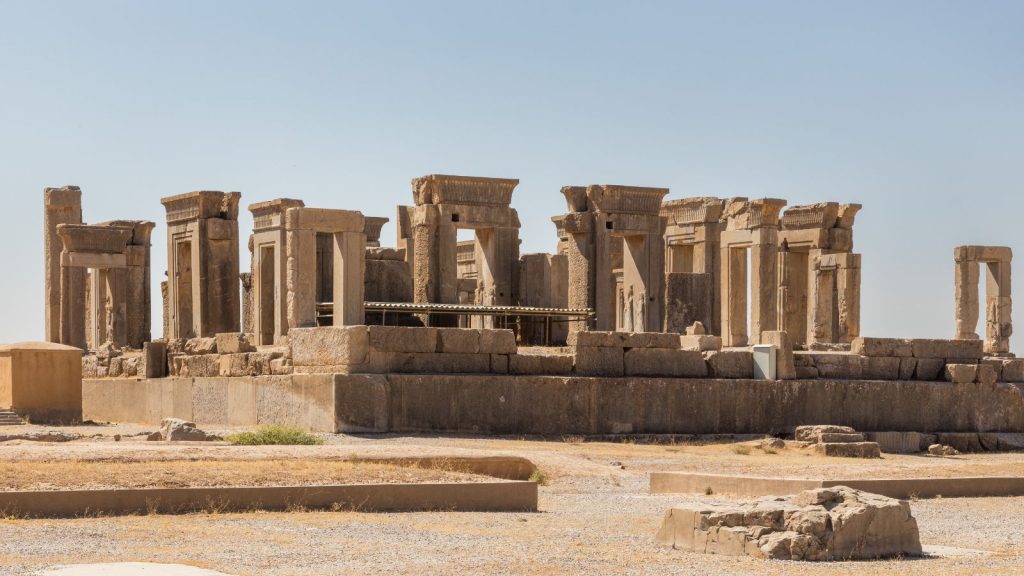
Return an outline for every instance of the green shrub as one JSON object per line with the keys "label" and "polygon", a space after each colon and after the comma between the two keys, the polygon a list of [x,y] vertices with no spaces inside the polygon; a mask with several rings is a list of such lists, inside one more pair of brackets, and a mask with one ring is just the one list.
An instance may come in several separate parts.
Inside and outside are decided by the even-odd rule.
{"label": "green shrub", "polygon": [[319,445],[324,443],[322,438],[306,432],[300,428],[280,425],[269,425],[252,432],[242,432],[227,436],[226,440],[235,445]]}
{"label": "green shrub", "polygon": [[548,483],[548,479],[545,473],[538,469],[533,472],[530,477],[528,481],[534,482],[541,486],[546,486]]}

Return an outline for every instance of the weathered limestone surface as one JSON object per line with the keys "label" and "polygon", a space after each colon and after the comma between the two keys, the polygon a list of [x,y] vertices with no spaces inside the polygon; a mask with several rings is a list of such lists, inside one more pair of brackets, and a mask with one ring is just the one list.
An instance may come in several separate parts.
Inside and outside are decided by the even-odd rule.
{"label": "weathered limestone surface", "polygon": [[[665,253],[664,220],[659,213],[663,197],[668,193],[668,189],[610,185],[593,185],[588,187],[570,186],[561,188],[569,213],[552,218],[559,235],[560,251],[568,258],[568,303],[570,308],[589,308],[595,312],[592,328],[598,330],[618,330],[630,332],[657,332],[663,329]],[[614,266],[613,257],[621,245],[622,267]],[[574,322],[569,328],[570,333],[586,329],[582,322]],[[622,271],[618,275],[614,272],[618,267]]]}
{"label": "weathered limestone surface", "polygon": [[979,319],[979,285],[981,264],[986,265],[986,324],[984,352],[994,354],[1005,354],[1009,352],[1009,339],[1012,334],[1012,306],[1011,273],[1012,251],[1009,247],[985,246],[959,246],[954,249],[956,301],[956,339],[978,340],[977,327]]}
{"label": "weathered limestone surface", "polygon": [[74,347],[49,342],[25,342],[0,346],[0,407],[10,408],[22,416],[27,416],[34,422],[52,421],[69,423],[81,420],[82,398],[82,350]]}
{"label": "weathered limestone surface", "polygon": [[172,339],[213,336],[218,333],[240,331],[240,318],[238,204],[241,194],[237,192],[199,191],[164,198],[160,201],[166,209],[168,236],[168,267],[167,300],[168,322],[165,328],[165,338]]}
{"label": "weathered limestone surface", "polygon": [[689,551],[726,555],[747,555],[765,559],[822,561],[833,560],[858,560],[905,556],[920,556],[922,552],[917,524],[906,501],[901,501],[841,486],[810,490],[788,497],[765,498],[753,504],[737,505],[709,505],[705,507],[677,507],[669,510],[656,537],[658,543]]}

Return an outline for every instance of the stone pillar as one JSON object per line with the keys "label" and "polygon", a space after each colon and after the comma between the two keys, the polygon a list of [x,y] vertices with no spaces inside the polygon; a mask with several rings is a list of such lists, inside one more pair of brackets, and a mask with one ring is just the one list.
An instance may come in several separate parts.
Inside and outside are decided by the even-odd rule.
{"label": "stone pillar", "polygon": [[435,303],[439,301],[440,295],[440,279],[435,277],[434,266],[434,260],[439,249],[437,232],[439,215],[437,207],[433,205],[421,205],[412,209],[411,220],[412,235],[411,236],[413,288],[413,302],[418,303]]}
{"label": "stone pillar", "polygon": [[[61,294],[64,289],[85,291],[85,270],[73,269],[67,272],[67,278],[62,278],[61,253],[63,249],[63,243],[57,234],[57,226],[61,224],[82,224],[81,191],[78,186],[68,186],[60,188],[44,188],[44,225],[45,275],[44,282],[45,304],[45,339],[49,342],[62,342],[60,304]],[[84,344],[84,331],[82,340]]]}
{"label": "stone pillar", "polygon": [[836,301],[838,316],[835,321],[836,326],[837,342],[850,343],[860,335],[861,269],[861,254],[836,254],[838,265],[836,273]]}
{"label": "stone pillar", "polygon": [[134,221],[124,223],[132,226],[132,237],[126,249],[125,294],[127,331],[126,336],[127,345],[133,349],[141,349],[144,343],[151,340],[152,309],[151,296],[151,235],[156,223],[145,221]]}
{"label": "stone pillar", "polygon": [[333,318],[334,326],[344,326],[361,325],[365,323],[364,297],[364,287],[366,236],[361,232],[339,232],[334,234],[334,264],[333,271],[334,307]]}
{"label": "stone pillar", "polygon": [[834,260],[824,257],[813,257],[813,270],[808,308],[808,344],[833,342],[834,326],[833,310],[836,287],[836,268]]}
{"label": "stone pillar", "polygon": [[751,331],[754,340],[752,344],[759,344],[761,332],[777,330],[778,326],[778,312],[777,308],[778,300],[778,248],[776,240],[776,231],[771,229],[762,229],[757,231],[761,239],[750,248],[751,278],[751,295],[753,299],[751,303]]}
{"label": "stone pillar", "polygon": [[984,349],[986,353],[997,354],[1005,354],[1010,352],[1009,341],[1012,331],[1011,269],[1009,260],[987,263],[986,303],[987,309],[986,334]]}
{"label": "stone pillar", "polygon": [[723,345],[729,347],[740,347],[748,345],[747,322],[747,248],[737,248],[726,245],[721,248],[721,260],[724,268],[720,278],[721,282],[720,294],[722,299],[722,315]]}
{"label": "stone pillar", "polygon": [[[291,230],[286,229],[285,214],[288,209],[304,207],[302,200],[280,198],[274,200],[252,204],[248,209],[253,215],[254,229],[249,242],[250,246],[252,267],[251,290],[251,328],[255,344],[261,345],[279,344],[291,325],[309,326],[315,325],[315,303],[312,318],[305,318],[295,325],[297,302],[289,300],[289,282],[304,281],[315,290],[316,277],[315,272],[316,244],[314,236],[312,243],[308,237],[311,232],[298,239]],[[299,257],[313,259],[312,275],[300,278],[298,274]]]}
{"label": "stone pillar", "polygon": [[979,319],[979,273],[980,269],[978,261],[956,260],[955,267],[956,315],[956,339],[971,340],[978,340],[979,336],[976,331]]}

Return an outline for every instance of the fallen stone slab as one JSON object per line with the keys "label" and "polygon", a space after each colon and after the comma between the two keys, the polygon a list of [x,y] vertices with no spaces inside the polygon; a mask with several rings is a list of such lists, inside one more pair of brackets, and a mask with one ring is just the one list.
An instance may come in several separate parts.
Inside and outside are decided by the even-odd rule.
{"label": "fallen stone slab", "polygon": [[818,443],[813,445],[814,450],[818,455],[833,457],[862,458],[881,458],[880,448],[878,444],[874,442],[844,442],[842,443]]}
{"label": "fallen stone slab", "polygon": [[61,566],[42,572],[42,576],[230,576],[224,573],[180,564],[162,564],[142,562],[126,562],[122,563],[82,564]]}
{"label": "fallen stone slab", "polygon": [[852,428],[847,426],[827,425],[806,425],[795,427],[795,440],[803,442],[817,442],[821,434],[854,434],[857,432]]}
{"label": "fallen stone slab", "polygon": [[766,559],[815,561],[872,559],[922,555],[917,523],[907,502],[842,486],[804,491],[792,496],[766,498],[754,503],[735,505],[681,506],[669,510],[656,537],[657,543],[694,552],[737,556],[746,555]]}
{"label": "fallen stone slab", "polygon": [[160,429],[147,437],[148,440],[157,441],[212,441],[222,439],[218,436],[209,434],[204,431],[197,428],[195,423],[181,419],[175,418],[166,418],[162,420]]}

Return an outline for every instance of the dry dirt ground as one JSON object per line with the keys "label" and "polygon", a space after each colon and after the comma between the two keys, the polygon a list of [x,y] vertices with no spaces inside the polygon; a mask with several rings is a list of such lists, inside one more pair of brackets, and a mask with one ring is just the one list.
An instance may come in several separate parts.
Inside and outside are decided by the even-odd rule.
{"label": "dry dirt ground", "polygon": [[[132,435],[149,429],[123,426],[64,429],[98,437],[59,444],[20,441],[0,442],[0,489],[13,489],[19,470],[45,470],[49,480],[88,469],[93,478],[109,477],[105,485],[128,484],[124,471],[138,484],[169,471],[225,481],[256,469],[272,482],[274,466],[289,470],[289,481],[320,478],[353,457],[451,455],[517,455],[532,459],[546,475],[548,484],[541,487],[539,513],[422,513],[384,514],[332,512],[161,515],[55,520],[0,519],[0,574],[29,574],[56,564],[78,562],[145,561],[189,564],[237,575],[432,574],[734,574],[1024,574],[1024,539],[1018,526],[1024,514],[1024,498],[935,499],[912,502],[925,547],[947,547],[940,556],[914,560],[817,564],[804,564],[697,555],[656,546],[652,539],[665,511],[674,503],[729,500],[729,495],[648,495],[648,473],[657,470],[685,470],[799,477],[872,477],[1024,474],[1024,454],[980,454],[947,459],[889,455],[875,462],[810,456],[792,446],[773,454],[728,443],[659,445],[582,441],[578,438],[540,440],[399,436],[381,437],[328,436],[324,446],[252,447],[146,442]],[[122,442],[113,442],[113,433],[123,434]]]}

